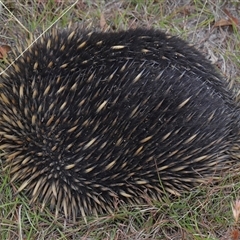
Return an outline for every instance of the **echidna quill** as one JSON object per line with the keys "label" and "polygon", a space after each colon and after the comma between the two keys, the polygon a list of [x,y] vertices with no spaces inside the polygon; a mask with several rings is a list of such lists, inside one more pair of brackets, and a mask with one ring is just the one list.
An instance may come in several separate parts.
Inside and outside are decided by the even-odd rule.
{"label": "echidna quill", "polygon": [[145,203],[147,198],[160,201],[163,194],[178,195],[184,190],[188,190],[211,178],[218,177],[222,171],[226,170],[239,160],[240,110],[235,98],[234,92],[208,61],[195,49],[179,38],[166,35],[160,31],[140,29],[108,33],[85,33],[79,30],[55,30],[45,35],[31,46],[1,77],[0,94],[0,148],[3,152],[5,168],[9,170],[12,182],[19,183],[19,192],[25,190],[29,195],[32,203],[38,201],[55,209],[56,213],[62,211],[68,218],[112,212],[116,206],[116,202],[134,204]]}

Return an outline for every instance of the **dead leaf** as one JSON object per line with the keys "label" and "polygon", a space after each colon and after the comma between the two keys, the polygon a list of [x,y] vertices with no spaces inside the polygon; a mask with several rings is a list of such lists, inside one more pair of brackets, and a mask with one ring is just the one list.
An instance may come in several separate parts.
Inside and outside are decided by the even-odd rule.
{"label": "dead leaf", "polygon": [[226,9],[222,10],[224,11],[228,18],[226,19],[220,19],[219,21],[215,22],[214,27],[230,26],[238,26],[239,24],[239,20],[231,15],[229,11]]}
{"label": "dead leaf", "polygon": [[7,57],[7,53],[11,50],[11,47],[7,45],[0,45],[0,59],[3,59]]}
{"label": "dead leaf", "polygon": [[229,19],[220,19],[219,21],[215,22],[214,27],[231,26],[232,25],[232,21]]}
{"label": "dead leaf", "polygon": [[239,230],[235,229],[233,231],[232,229],[231,235],[231,239],[234,240],[239,240],[240,234]]}
{"label": "dead leaf", "polygon": [[234,24],[239,25],[239,20],[231,15],[229,11],[225,8],[224,11],[227,16],[228,16],[229,20],[231,20]]}
{"label": "dead leaf", "polygon": [[235,201],[235,202],[231,204],[233,216],[236,223],[237,223],[240,215],[240,200],[238,199],[236,200]]}

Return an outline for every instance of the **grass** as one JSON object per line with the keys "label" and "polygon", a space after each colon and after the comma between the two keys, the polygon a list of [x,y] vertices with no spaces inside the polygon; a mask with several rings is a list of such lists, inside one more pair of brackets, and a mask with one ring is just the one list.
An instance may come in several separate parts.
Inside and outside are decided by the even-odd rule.
{"label": "grass", "polygon": [[[224,9],[228,9],[230,13],[240,21],[238,1],[203,1],[199,0],[189,1],[142,0],[120,1],[81,0],[77,1],[58,1],[54,0],[46,1],[41,0],[23,1],[19,0],[11,1],[5,0],[0,15],[0,43],[7,44],[13,48],[29,39],[33,39],[41,34],[41,32],[56,23],[61,27],[67,26],[70,22],[98,30],[113,30],[133,28],[138,26],[159,28],[169,33],[179,36],[193,44],[211,60],[219,69],[226,78],[240,82],[240,43],[239,25],[214,27],[215,23],[222,19],[228,19]],[[216,186],[201,186],[197,189],[178,198],[172,199],[164,198],[162,203],[156,202],[141,206],[125,206],[114,214],[101,216],[97,218],[89,217],[87,226],[83,219],[79,219],[77,223],[67,221],[61,215],[56,219],[49,209],[42,210],[39,205],[29,206],[28,198],[22,194],[14,196],[17,187],[9,183],[8,173],[2,173],[0,177],[0,239],[138,239],[222,239],[237,239],[236,224],[232,214],[231,203],[239,197],[239,179],[233,179],[226,177]],[[6,68],[7,63],[1,63],[2,69]]]}

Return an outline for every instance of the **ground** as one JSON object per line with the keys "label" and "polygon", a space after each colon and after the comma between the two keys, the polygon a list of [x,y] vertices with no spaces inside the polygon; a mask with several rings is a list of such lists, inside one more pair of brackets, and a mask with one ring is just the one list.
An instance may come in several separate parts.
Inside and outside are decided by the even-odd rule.
{"label": "ground", "polygon": [[[0,56],[2,60],[1,67],[4,72],[10,61],[11,52],[24,42],[32,42],[44,31],[56,24],[60,27],[66,27],[71,21],[72,25],[80,25],[86,28],[104,31],[143,27],[149,28],[154,27],[187,40],[202,52],[219,70],[226,79],[239,85],[240,79],[240,1],[229,1],[213,0],[209,1],[193,0],[177,0],[173,1],[163,0],[132,0],[118,1],[88,0],[84,1],[36,0],[29,1],[13,0],[5,0],[0,6]],[[0,239],[125,239],[209,239],[216,240],[231,239],[235,240],[239,239],[238,222],[234,218],[231,207],[235,205],[235,213],[238,209],[237,200],[239,196],[239,177],[233,178],[226,176],[216,185],[201,186],[193,191],[175,199],[163,198],[163,202],[151,202],[147,205],[127,207],[111,215],[106,215],[95,218],[88,218],[87,224],[81,219],[76,223],[66,221],[62,215],[56,219],[49,209],[40,210],[40,206],[29,206],[27,196],[22,195],[13,195],[16,191],[16,186],[10,183],[6,172],[2,171],[0,178]]]}

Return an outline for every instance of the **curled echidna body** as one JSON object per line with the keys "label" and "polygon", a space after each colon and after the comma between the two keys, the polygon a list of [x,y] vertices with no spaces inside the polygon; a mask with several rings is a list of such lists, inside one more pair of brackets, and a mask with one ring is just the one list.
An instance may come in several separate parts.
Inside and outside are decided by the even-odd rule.
{"label": "curled echidna body", "polygon": [[199,52],[177,37],[167,36],[160,31],[138,29],[113,33],[84,33],[77,30],[54,31],[45,35],[30,47],[1,78],[0,93],[0,146],[4,154],[4,164],[10,172],[11,180],[20,183],[19,191],[25,190],[31,195],[31,202],[40,201],[43,205],[50,204],[57,212],[61,210],[69,217],[110,212],[116,207],[116,202],[141,203],[147,198],[159,200],[165,192],[178,195],[181,190],[188,190],[210,178],[219,176],[221,172],[239,160],[239,130],[240,126],[239,111],[233,92],[205,58]]}

